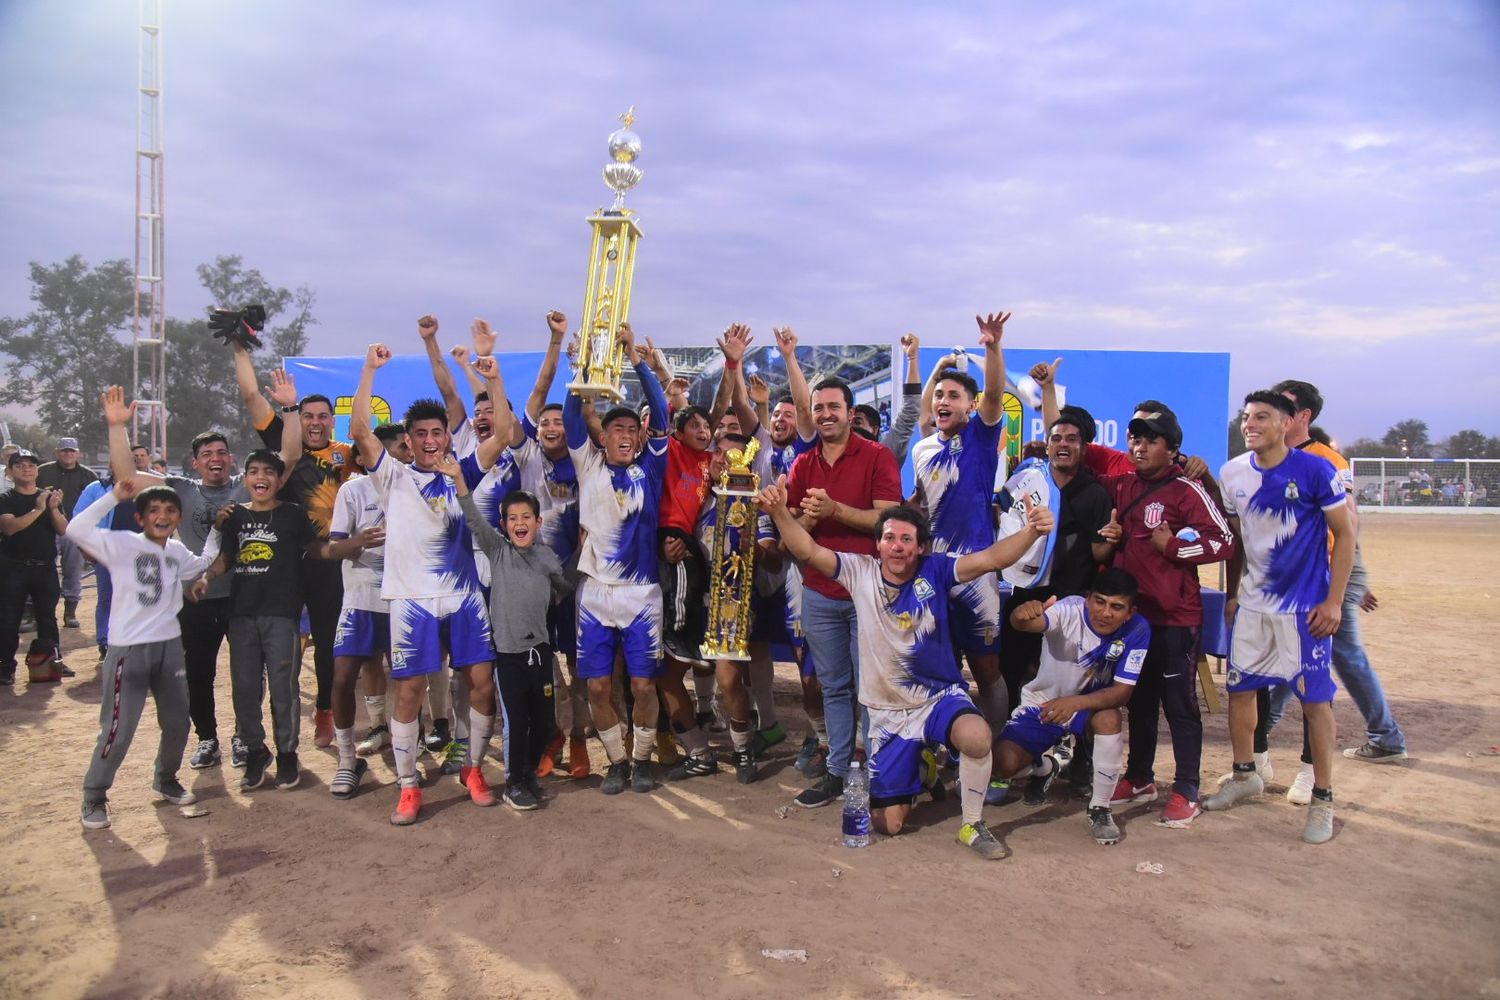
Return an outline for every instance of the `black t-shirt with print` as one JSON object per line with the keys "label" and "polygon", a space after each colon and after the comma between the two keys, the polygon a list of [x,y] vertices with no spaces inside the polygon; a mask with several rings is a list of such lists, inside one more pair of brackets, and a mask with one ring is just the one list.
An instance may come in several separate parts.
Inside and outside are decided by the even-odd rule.
{"label": "black t-shirt with print", "polygon": [[302,507],[296,504],[283,502],[271,510],[257,511],[243,505],[235,507],[222,530],[224,551],[229,553],[232,569],[231,616],[267,616],[300,619],[303,603],[301,569],[305,546],[317,540],[317,533]]}

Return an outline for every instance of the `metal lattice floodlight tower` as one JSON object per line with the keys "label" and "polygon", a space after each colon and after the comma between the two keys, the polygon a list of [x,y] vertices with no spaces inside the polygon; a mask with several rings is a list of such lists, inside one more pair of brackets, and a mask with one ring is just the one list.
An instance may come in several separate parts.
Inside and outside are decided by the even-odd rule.
{"label": "metal lattice floodlight tower", "polygon": [[138,76],[135,203],[135,267],[133,321],[133,398],[139,403],[133,431],[135,443],[147,445],[154,456],[166,457],[166,325],[163,254],[163,186],[161,0],[139,0]]}

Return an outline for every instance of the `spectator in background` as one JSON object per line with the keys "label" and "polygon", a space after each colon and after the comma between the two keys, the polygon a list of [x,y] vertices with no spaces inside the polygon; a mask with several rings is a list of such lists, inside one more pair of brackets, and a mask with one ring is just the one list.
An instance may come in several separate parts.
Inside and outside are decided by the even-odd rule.
{"label": "spectator in background", "polygon": [[168,474],[169,469],[167,461],[163,458],[157,458],[150,461],[150,470],[160,475],[164,476]]}
{"label": "spectator in background", "polygon": [[0,494],[14,488],[14,482],[9,475],[8,466],[10,457],[21,450],[17,444],[5,444],[0,450]]}
{"label": "spectator in background", "polygon": [[[62,496],[61,509],[64,518],[71,519],[78,500],[86,486],[97,481],[98,477],[80,462],[79,442],[73,437],[64,437],[59,440],[55,453],[55,461],[41,465],[36,481],[39,488],[60,490]],[[56,540],[57,551],[61,561],[61,592],[64,602],[62,625],[68,628],[80,628],[76,610],[81,598],[84,557],[82,550],[69,538],[60,531]]]}
{"label": "spectator in background", "polygon": [[35,611],[37,632],[26,657],[31,683],[61,681],[62,673],[52,663],[60,643],[55,613],[59,589],[56,567],[56,537],[66,530],[67,520],[61,513],[62,492],[42,490],[36,483],[39,472],[37,456],[28,450],[16,450],[7,461],[7,469],[16,486],[0,495],[0,685],[14,682],[21,620],[28,597]]}

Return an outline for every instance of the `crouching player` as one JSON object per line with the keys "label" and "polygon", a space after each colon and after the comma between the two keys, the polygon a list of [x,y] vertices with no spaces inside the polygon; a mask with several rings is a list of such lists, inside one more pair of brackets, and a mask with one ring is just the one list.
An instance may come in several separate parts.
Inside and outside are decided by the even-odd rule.
{"label": "crouching player", "polygon": [[[173,490],[164,486],[139,490],[134,480],[122,480],[114,486],[113,501],[97,502],[78,514],[67,528],[67,536],[111,575],[116,590],[107,630],[109,645],[100,671],[104,686],[99,736],[84,780],[81,822],[85,830],[110,827],[107,793],[133,739],[149,691],[155,699],[162,730],[152,789],[154,800],[189,806],[197,799],[177,779],[189,733],[188,693],[181,632],[177,615],[182,606],[183,582],[193,580],[218,558],[219,533],[210,534],[202,555],[195,555],[172,536],[181,520],[181,501]],[[133,499],[141,533],[101,530],[99,524],[119,504]]]}
{"label": "crouching player", "polygon": [[1008,778],[1031,777],[1025,796],[1026,804],[1042,804],[1059,765],[1050,751],[1070,732],[1080,738],[1091,732],[1094,737],[1094,774],[1088,817],[1095,840],[1102,845],[1116,844],[1122,838],[1109,806],[1125,750],[1121,709],[1130,699],[1150,642],[1150,626],[1135,610],[1137,583],[1128,572],[1110,568],[1098,574],[1088,595],[1022,603],[1011,612],[1010,622],[1018,631],[1043,634],[1038,675],[1021,689],[1020,703],[1000,733],[995,749],[998,773]]}
{"label": "crouching player", "polygon": [[900,831],[922,786],[922,750],[944,744],[959,754],[959,782],[963,823],[957,839],[986,860],[1005,858],[1010,851],[987,829],[981,815],[992,768],[992,731],[968,695],[951,642],[949,592],[956,586],[1003,568],[1021,557],[1039,536],[1046,536],[1054,527],[1051,511],[1026,504],[1028,529],[971,554],[923,554],[929,540],[926,518],[910,507],[896,506],[881,511],[876,524],[877,557],[835,552],[817,544],[787,510],[784,483],[763,489],[758,502],[774,520],[787,550],[800,562],[838,580],[852,596],[858,622],[859,702],[868,709],[872,821],[877,830],[891,836]]}

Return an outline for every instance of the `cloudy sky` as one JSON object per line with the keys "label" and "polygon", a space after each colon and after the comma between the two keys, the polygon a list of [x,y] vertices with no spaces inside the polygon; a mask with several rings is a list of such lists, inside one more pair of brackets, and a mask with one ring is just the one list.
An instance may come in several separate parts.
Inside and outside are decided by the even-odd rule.
{"label": "cloudy sky", "polygon": [[[1062,4],[613,3],[542,4],[164,0],[168,311],[186,317],[208,305],[192,268],[222,253],[238,253],[280,285],[310,284],[319,296],[312,354],[355,353],[372,340],[413,338],[414,317],[434,311],[455,335],[473,315],[489,316],[517,349],[539,347],[547,308],[579,311],[587,254],[586,215],[609,198],[599,175],[614,116],[635,103],[646,178],[629,200],[644,221],[632,319],[664,343],[705,343],[729,321],[796,326],[807,341],[887,342],[909,329],[943,346],[971,340],[976,310],[1013,309],[1009,339],[1019,346],[1232,351],[1234,394],[1292,375],[1319,382],[1330,404],[1324,421],[1344,440],[1420,415],[1439,438],[1466,426],[1500,435],[1500,11],[1492,1]],[[0,315],[27,311],[27,261],[131,256],[137,5],[129,0],[2,0],[0,13],[0,219]]]}

